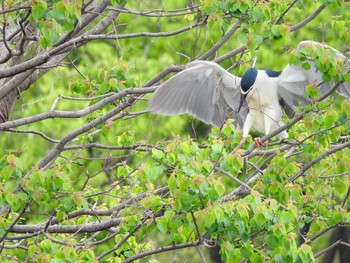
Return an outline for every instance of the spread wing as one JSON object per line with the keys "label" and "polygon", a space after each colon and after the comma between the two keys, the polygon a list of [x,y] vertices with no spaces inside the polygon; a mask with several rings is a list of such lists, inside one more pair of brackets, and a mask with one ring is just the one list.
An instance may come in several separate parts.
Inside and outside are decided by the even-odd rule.
{"label": "spread wing", "polygon": [[[278,90],[280,98],[287,104],[293,108],[299,105],[306,105],[312,101],[305,97],[306,91],[306,87],[311,84],[315,84],[319,87],[321,94],[325,94],[328,91],[335,85],[334,81],[323,82],[322,78],[323,76],[322,72],[315,67],[315,62],[308,60],[298,65],[287,65],[279,77],[279,90]],[[334,54],[334,58],[340,61],[339,65],[343,65],[345,70],[349,70],[349,66],[348,59],[341,53],[333,48],[321,43],[310,41],[303,41],[298,44],[297,52],[301,52],[302,48],[309,46],[312,48],[323,48],[326,52],[330,52]],[[342,96],[346,97],[350,97],[350,82],[345,82],[340,85],[336,91]],[[310,68],[307,70],[301,66],[305,62],[309,64]]]}
{"label": "spread wing", "polygon": [[150,100],[147,110],[156,113],[166,115],[175,115],[187,113],[209,124],[215,125],[221,127],[228,116],[235,119],[237,128],[242,129],[247,112],[243,110],[239,113],[237,111],[239,105],[241,93],[240,90],[240,78],[233,75],[214,62],[204,61],[195,61],[188,64],[185,69],[168,80],[157,89],[154,95]]}

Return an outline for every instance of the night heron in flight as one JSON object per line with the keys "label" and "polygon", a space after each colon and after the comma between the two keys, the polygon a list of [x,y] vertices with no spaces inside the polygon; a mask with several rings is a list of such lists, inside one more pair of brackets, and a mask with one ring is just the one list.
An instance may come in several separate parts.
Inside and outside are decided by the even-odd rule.
{"label": "night heron in flight", "polygon": [[[233,75],[214,62],[204,61],[194,61],[189,63],[184,70],[168,80],[159,87],[150,101],[147,110],[156,113],[165,115],[190,114],[207,123],[221,127],[228,117],[232,117],[235,121],[235,125],[238,130],[243,130],[243,138],[233,152],[240,148],[246,140],[249,132],[252,128],[266,135],[284,125],[282,121],[282,108],[290,119],[294,115],[297,106],[308,104],[311,100],[306,97],[306,87],[311,84],[318,84],[321,94],[324,94],[333,87],[334,82],[322,82],[322,72],[315,68],[313,60],[308,60],[296,65],[288,65],[280,72],[269,70],[258,70],[254,66],[246,71],[241,78]],[[323,49],[335,53],[336,59],[342,60],[344,65],[348,64],[345,56],[338,51],[326,45],[312,41],[304,41],[299,43],[297,51],[300,52],[302,48],[309,46]],[[340,95],[350,98],[350,83],[342,83],[337,90]],[[281,138],[289,138],[285,130],[276,135]],[[255,138],[254,142],[257,147],[264,145],[259,138]],[[302,66],[306,61],[310,67],[307,71]]]}

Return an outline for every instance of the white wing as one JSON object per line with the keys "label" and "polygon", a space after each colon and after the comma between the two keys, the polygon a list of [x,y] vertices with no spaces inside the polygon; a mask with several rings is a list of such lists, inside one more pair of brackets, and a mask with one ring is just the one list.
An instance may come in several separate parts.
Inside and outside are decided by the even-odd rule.
{"label": "white wing", "polygon": [[233,75],[214,62],[204,61],[195,61],[188,64],[185,69],[168,80],[159,87],[150,101],[147,110],[156,113],[166,115],[174,115],[188,113],[209,124],[215,125],[220,127],[228,116],[233,117],[236,121],[236,127],[242,128],[247,112],[243,110],[237,114],[241,94],[240,89],[240,78]]}
{"label": "white wing", "polygon": [[[301,64],[295,66],[293,65],[287,65],[279,77],[279,95],[288,105],[292,106],[305,105],[311,102],[305,96],[307,86],[314,83],[319,87],[321,94],[324,94],[332,88],[336,84],[332,81],[328,82],[323,82],[322,78],[322,74],[315,66],[313,61],[308,60],[309,61],[305,61],[310,65],[310,69],[308,70],[303,69]],[[309,46],[320,47],[335,53],[337,59],[341,60],[345,66],[345,67],[349,67],[348,59],[341,53],[333,48],[328,46],[327,45],[312,41],[303,41],[299,43],[297,51],[300,52],[303,47]],[[346,97],[350,97],[350,82],[344,82],[338,87],[337,92],[342,96]]]}

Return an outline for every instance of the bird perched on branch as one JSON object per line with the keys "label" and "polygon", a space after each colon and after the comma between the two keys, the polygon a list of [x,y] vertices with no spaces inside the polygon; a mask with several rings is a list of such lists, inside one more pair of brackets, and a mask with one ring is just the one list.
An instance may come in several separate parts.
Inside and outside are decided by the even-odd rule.
{"label": "bird perched on branch", "polygon": [[[207,123],[221,127],[228,117],[232,117],[235,121],[235,125],[238,130],[243,130],[242,140],[233,152],[240,148],[246,140],[249,132],[252,128],[266,135],[284,125],[282,121],[282,108],[290,119],[294,116],[297,106],[307,104],[312,101],[306,97],[306,87],[311,84],[317,84],[322,95],[328,92],[334,85],[333,81],[326,82],[322,80],[323,74],[316,68],[313,60],[306,58],[297,65],[288,65],[280,72],[269,70],[258,70],[254,65],[243,74],[242,78],[233,75],[214,62],[204,61],[194,61],[189,63],[184,70],[168,80],[159,87],[150,101],[147,110],[156,113],[165,115],[190,114]],[[311,49],[320,48],[333,54],[335,59],[339,60],[340,65],[348,65],[347,58],[338,51],[324,44],[312,41],[304,41],[299,43],[297,50],[299,54],[305,46]],[[336,91],[341,95],[350,98],[350,83],[343,82]],[[265,145],[259,138],[255,138],[254,142],[257,147]],[[277,135],[281,138],[289,138],[285,130]]]}

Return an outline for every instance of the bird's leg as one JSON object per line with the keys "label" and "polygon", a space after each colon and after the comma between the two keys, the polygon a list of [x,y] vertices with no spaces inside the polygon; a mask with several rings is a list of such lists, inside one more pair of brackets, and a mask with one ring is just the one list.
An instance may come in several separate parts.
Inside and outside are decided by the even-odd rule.
{"label": "bird's leg", "polygon": [[255,139],[254,137],[254,145],[258,148],[262,147],[266,145],[266,142],[262,142],[261,138],[260,137],[256,137]]}
{"label": "bird's leg", "polygon": [[237,145],[233,151],[231,151],[230,155],[233,155],[236,151],[240,149],[246,141],[247,139],[247,137],[242,137],[242,138],[239,144]]}

